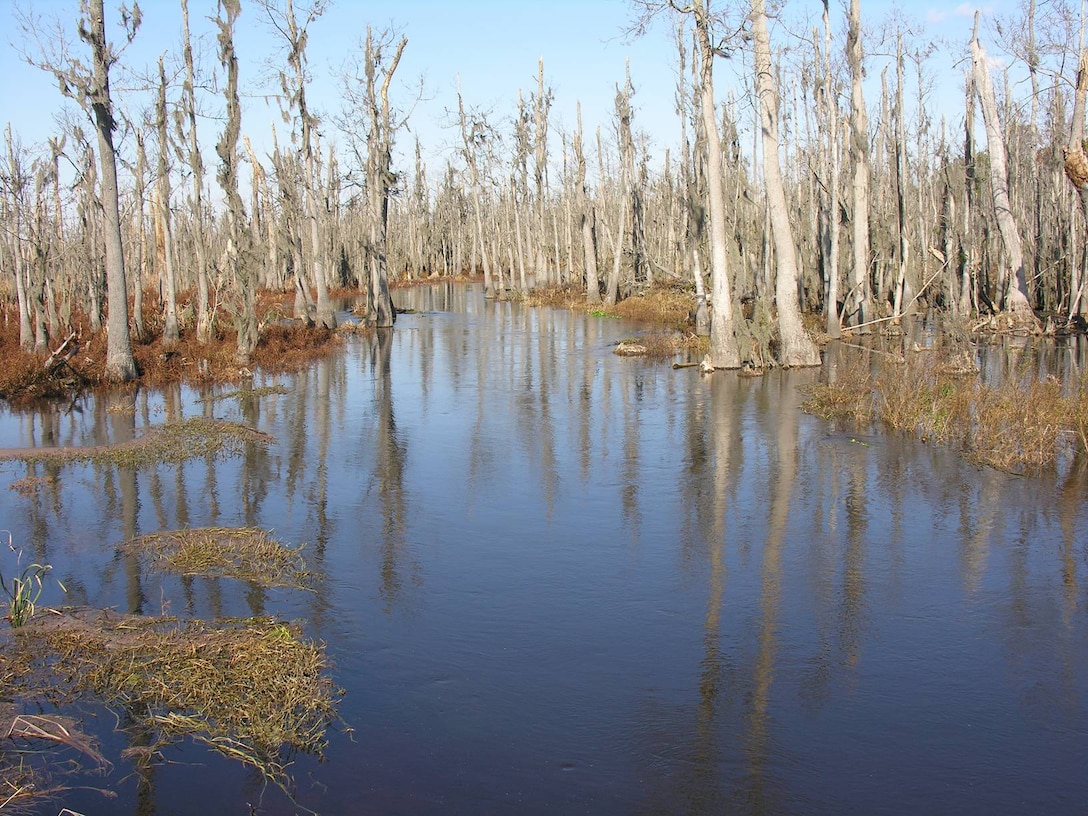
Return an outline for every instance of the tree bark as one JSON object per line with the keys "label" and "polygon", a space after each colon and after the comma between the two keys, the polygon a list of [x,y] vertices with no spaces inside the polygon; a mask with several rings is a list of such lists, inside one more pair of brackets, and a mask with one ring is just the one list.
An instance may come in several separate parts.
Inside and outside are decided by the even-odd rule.
{"label": "tree bark", "polygon": [[710,0],[694,0],[692,6],[699,49],[700,69],[700,110],[705,133],[711,264],[711,322],[709,356],[713,368],[728,369],[740,368],[741,362],[736,336],[732,300],[732,284],[728,262],[726,226],[726,213],[722,177],[721,145],[716,116],[713,79],[713,62],[716,52],[711,36]]}
{"label": "tree bark", "polygon": [[1003,295],[1005,310],[1022,317],[1032,316],[1026,288],[1023,255],[1019,231],[1013,215],[1009,194],[1006,148],[997,110],[993,86],[986,62],[986,53],[978,38],[979,15],[976,11],[971,47],[975,84],[984,119],[990,162],[991,180],[996,219],[1009,270]]}
{"label": "tree bark", "polygon": [[801,321],[798,288],[797,252],[790,223],[784,186],[781,178],[778,138],[778,97],[771,59],[770,44],[764,0],[751,0],[751,15],[756,83],[760,104],[765,185],[776,256],[776,301],[780,339],[779,362],[788,367],[820,365],[820,352],[804,329]]}

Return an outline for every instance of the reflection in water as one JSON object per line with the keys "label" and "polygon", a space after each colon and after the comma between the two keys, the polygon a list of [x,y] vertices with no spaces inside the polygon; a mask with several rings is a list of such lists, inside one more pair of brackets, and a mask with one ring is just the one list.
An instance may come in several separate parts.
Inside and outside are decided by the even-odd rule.
{"label": "reflection in water", "polygon": [[746,745],[750,776],[748,800],[754,813],[772,812],[769,799],[774,793],[768,779],[770,728],[768,711],[776,657],[779,609],[781,602],[782,560],[790,511],[790,502],[797,470],[798,402],[795,388],[776,377],[778,427],[773,441],[777,455],[771,481],[769,517],[765,542],[763,546],[758,651],[753,671],[753,689],[748,715],[749,724]]}
{"label": "reflection in water", "polygon": [[[335,814],[366,806],[379,813],[829,813],[928,812],[934,801],[955,812],[1075,812],[1088,794],[1081,743],[1088,724],[1088,599],[1085,592],[1088,466],[1082,456],[1052,479],[1016,479],[966,465],[953,455],[909,439],[837,427],[800,413],[798,389],[816,372],[774,372],[753,381],[724,371],[708,376],[612,355],[612,344],[638,327],[589,316],[485,301],[478,287],[444,285],[395,292],[402,313],[396,329],[348,339],[345,353],[297,374],[253,383],[286,385],[286,393],[215,400],[227,389],[174,388],[137,394],[135,412],[108,412],[109,399],[88,400],[81,413],[49,410],[0,417],[4,444],[65,444],[129,438],[149,424],[200,414],[254,424],[277,440],[233,458],[209,458],[163,468],[3,464],[3,479],[56,476],[27,495],[0,489],[0,512],[88,605],[199,616],[271,614],[298,621],[328,644],[354,740],[333,733],[327,765],[298,760],[300,806]],[[316,591],[264,590],[231,580],[148,575],[113,546],[130,536],[165,528],[243,525],[261,526],[303,549]],[[241,813],[252,798],[246,777],[200,757],[155,768],[153,785],[120,782],[134,767],[121,759],[107,784],[121,790],[117,812],[201,812],[208,798]],[[986,370],[1000,377],[1037,369],[1004,350]],[[1081,346],[1055,349],[1039,367],[1083,365]],[[294,812],[267,794],[262,813]],[[829,352],[829,378],[849,352]],[[200,802],[186,793],[200,772]]]}
{"label": "reflection in water", "polygon": [[368,362],[373,379],[377,418],[375,432],[375,480],[377,484],[382,519],[381,542],[381,591],[387,613],[397,605],[403,591],[406,551],[406,498],[404,481],[407,453],[404,443],[398,434],[393,402],[393,387],[390,362],[393,340],[393,330],[376,330],[376,337],[371,341]]}

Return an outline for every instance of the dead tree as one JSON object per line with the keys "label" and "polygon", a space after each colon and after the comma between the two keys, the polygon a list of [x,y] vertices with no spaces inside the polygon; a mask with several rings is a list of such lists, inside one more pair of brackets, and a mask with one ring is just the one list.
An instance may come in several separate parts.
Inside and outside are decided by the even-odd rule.
{"label": "dead tree", "polygon": [[329,328],[335,328],[336,320],[328,292],[324,246],[321,237],[321,223],[319,219],[319,206],[320,190],[315,143],[318,118],[308,106],[306,91],[308,81],[306,51],[308,39],[308,27],[323,14],[328,4],[327,0],[312,0],[303,10],[301,25],[295,11],[293,0],[286,0],[286,6],[280,7],[278,0],[258,0],[274,30],[285,42],[290,73],[281,70],[279,77],[287,108],[284,112],[285,121],[291,121],[292,115],[298,126],[303,165],[302,186],[304,197],[304,216],[308,227],[310,246],[310,264],[316,296],[316,321]]}
{"label": "dead tree", "polygon": [[368,26],[365,47],[365,98],[369,119],[366,172],[369,228],[366,248],[367,270],[367,324],[379,328],[392,327],[395,315],[389,288],[387,235],[388,231],[390,195],[396,178],[392,170],[391,152],[396,131],[404,122],[395,123],[389,100],[390,84],[407,43],[407,37],[401,37],[397,43],[391,59],[386,63],[385,56],[393,43],[388,35],[375,42]]}
{"label": "dead tree", "polygon": [[1003,308],[1018,318],[1034,320],[1027,296],[1022,246],[1018,227],[1013,214],[1010,199],[1005,141],[998,117],[994,91],[984,48],[978,38],[979,15],[976,11],[971,47],[975,86],[985,125],[990,161],[990,171],[994,209],[1008,268],[1003,295]]}
{"label": "dead tree", "polygon": [[777,274],[775,294],[780,341],[779,362],[784,366],[811,366],[820,364],[820,352],[805,331],[801,321],[798,288],[797,252],[790,223],[780,164],[778,137],[778,94],[771,59],[769,34],[764,0],[752,0],[750,20],[752,29],[756,88],[759,96],[765,183],[768,209],[774,241]]}
{"label": "dead tree", "polygon": [[[77,34],[92,52],[91,68],[68,54],[65,44],[39,45],[38,55],[30,58],[33,64],[54,76],[63,95],[75,100],[93,121],[97,136],[101,177],[100,198],[102,208],[108,317],[106,361],[104,375],[108,381],[123,382],[135,378],[138,374],[132,352],[124,255],[122,242],[116,152],[113,135],[117,125],[110,88],[110,71],[135,36],[143,16],[136,2],[130,9],[124,4],[119,8],[125,43],[119,49],[107,40],[103,0],[82,0]],[[37,37],[38,32],[28,23],[28,33]]]}
{"label": "dead tree", "polygon": [[238,146],[241,124],[241,110],[239,98],[238,63],[233,40],[234,27],[241,10],[239,0],[220,0],[221,14],[215,21],[219,29],[218,39],[220,63],[226,72],[225,94],[227,115],[223,132],[216,146],[216,152],[220,161],[217,178],[224,195],[227,232],[222,265],[235,284],[237,297],[234,318],[237,334],[236,360],[241,365],[247,365],[259,339],[256,312],[256,279],[244,206],[239,189],[238,168],[239,163]]}

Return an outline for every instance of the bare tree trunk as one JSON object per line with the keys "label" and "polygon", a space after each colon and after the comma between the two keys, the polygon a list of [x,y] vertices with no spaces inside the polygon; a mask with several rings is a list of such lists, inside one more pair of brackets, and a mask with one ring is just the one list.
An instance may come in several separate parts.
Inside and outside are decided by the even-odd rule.
{"label": "bare tree trunk", "polygon": [[143,312],[143,297],[147,263],[146,250],[145,198],[144,193],[147,168],[147,161],[144,134],[137,129],[135,140],[137,156],[134,171],[134,206],[133,229],[135,233],[132,240],[135,252],[135,258],[132,264],[134,284],[133,289],[133,329],[138,340],[142,340],[146,335],[146,330]]}
{"label": "bare tree trunk", "polygon": [[233,31],[240,9],[240,0],[221,0],[221,8],[226,18],[217,18],[220,62],[228,73],[224,90],[227,108],[227,117],[222,135],[215,149],[221,163],[217,177],[226,200],[227,240],[224,252],[224,266],[232,275],[237,287],[238,303],[236,307],[235,324],[237,331],[236,361],[243,366],[248,365],[250,357],[258,342],[258,330],[256,314],[256,279],[244,207],[239,190],[237,145],[241,126],[241,109],[239,100],[238,63],[233,44]]}
{"label": "bare tree trunk", "polygon": [[8,194],[2,198],[6,208],[10,208],[3,221],[6,232],[10,231],[10,248],[16,293],[16,301],[19,317],[19,327],[20,347],[25,351],[31,351],[34,346],[33,330],[31,322],[25,279],[25,265],[22,220],[22,209],[25,203],[25,189],[28,183],[26,172],[23,167],[21,151],[17,151],[9,122],[5,129],[8,164],[7,178],[3,180]]}
{"label": "bare tree trunk", "polygon": [[368,26],[365,51],[366,97],[369,106],[370,124],[367,164],[367,188],[369,193],[370,240],[367,249],[369,273],[367,323],[378,328],[391,328],[395,319],[395,313],[389,289],[387,261],[387,240],[390,192],[394,181],[391,165],[391,155],[394,131],[389,100],[389,87],[406,45],[407,38],[400,38],[388,67],[383,67],[380,51],[385,43],[374,44],[371,31]]}
{"label": "bare tree trunk", "polygon": [[163,343],[168,347],[176,343],[180,338],[176,305],[176,283],[173,250],[173,238],[170,217],[170,194],[169,167],[167,163],[169,144],[167,133],[166,82],[163,60],[160,56],[159,63],[159,91],[156,112],[156,127],[159,145],[158,172],[158,213],[164,241],[163,261],[161,285],[164,323],[163,330]]}
{"label": "bare tree trunk", "polygon": [[904,100],[904,59],[902,41],[902,32],[897,33],[896,66],[896,78],[897,84],[893,115],[895,123],[894,149],[895,161],[895,188],[897,236],[897,251],[898,269],[893,298],[893,314],[898,318],[906,312],[913,312],[913,289],[910,285],[908,270],[910,251],[907,228],[906,191],[907,182],[905,113]]}
{"label": "bare tree trunk", "polygon": [[771,59],[770,44],[764,0],[751,0],[751,15],[756,83],[760,101],[764,172],[769,213],[774,239],[777,271],[776,282],[776,301],[780,338],[780,363],[786,367],[820,365],[820,353],[801,323],[798,288],[797,252],[789,219],[784,186],[782,181],[779,159],[777,106],[778,97]]}
{"label": "bare tree trunk", "polygon": [[854,209],[852,226],[853,236],[853,282],[849,306],[846,310],[846,320],[851,326],[868,322],[871,308],[871,289],[869,282],[869,131],[863,86],[865,71],[863,62],[865,53],[862,44],[862,0],[850,0],[849,30],[846,34],[846,56],[850,63],[850,147],[854,170],[851,188]]}
{"label": "bare tree trunk", "polygon": [[98,137],[101,172],[101,196],[103,209],[108,309],[107,346],[105,376],[108,381],[123,382],[136,378],[138,374],[132,352],[130,333],[127,289],[121,232],[116,155],[113,139],[115,124],[109,81],[109,67],[117,59],[106,39],[103,0],[89,0],[90,28],[80,27],[80,36],[92,47],[94,69],[91,102]]}
{"label": "bare tree trunk", "polygon": [[840,319],[838,311],[839,247],[840,222],[839,217],[839,143],[839,113],[833,86],[831,62],[831,36],[829,0],[824,0],[823,22],[824,26],[824,98],[826,135],[825,150],[826,159],[825,164],[828,181],[826,197],[827,205],[824,218],[825,226],[825,247],[824,251],[826,275],[826,333],[836,340],[840,335]]}
{"label": "bare tree trunk", "polygon": [[1008,176],[1005,144],[997,112],[994,92],[984,49],[977,36],[979,16],[976,11],[974,30],[971,45],[975,84],[985,123],[990,160],[991,179],[996,219],[1010,272],[1007,276],[1003,308],[1017,316],[1034,320],[1026,291],[1024,264],[1019,232],[1012,212],[1008,189]]}
{"label": "bare tree trunk", "polygon": [[573,146],[575,157],[577,178],[576,183],[576,191],[580,216],[585,270],[585,282],[587,302],[592,305],[600,304],[601,299],[596,252],[596,238],[595,234],[596,222],[595,211],[586,187],[586,163],[582,142],[582,128],[581,105],[577,104],[577,129],[574,136]]}
{"label": "bare tree trunk", "polygon": [[975,92],[972,72],[968,70],[965,74],[965,86],[966,98],[964,128],[964,167],[965,171],[964,184],[964,210],[962,222],[962,264],[959,297],[959,310],[962,315],[971,315],[974,298],[973,273],[975,261],[974,241],[970,239],[974,206],[975,168],[974,131],[974,100]]}
{"label": "bare tree trunk", "polygon": [[[1088,225],[1088,161],[1084,149],[1085,110],[1088,93],[1088,48],[1081,50],[1068,145],[1063,148],[1066,175],[1078,195],[1083,223]],[[1073,278],[1068,305],[1068,314],[1070,319],[1077,315],[1088,315],[1088,300],[1085,289],[1088,278],[1088,247],[1081,254],[1079,271]]]}
{"label": "bare tree trunk", "polygon": [[459,117],[463,146],[463,157],[469,170],[474,223],[483,269],[485,298],[493,298],[495,294],[492,278],[491,257],[488,247],[483,231],[483,220],[480,184],[480,171],[478,163],[478,152],[486,143],[490,135],[485,121],[481,119],[470,122],[466,114],[460,89],[458,87],[458,101]]}
{"label": "bare tree trunk", "polygon": [[709,353],[710,363],[715,368],[729,369],[740,368],[741,362],[735,331],[726,232],[726,212],[722,179],[722,153],[715,109],[713,78],[713,59],[717,53],[711,37],[711,16],[709,0],[694,0],[691,7],[694,16],[700,63],[700,107],[705,135],[708,203],[710,227],[711,275],[711,306],[712,310]]}

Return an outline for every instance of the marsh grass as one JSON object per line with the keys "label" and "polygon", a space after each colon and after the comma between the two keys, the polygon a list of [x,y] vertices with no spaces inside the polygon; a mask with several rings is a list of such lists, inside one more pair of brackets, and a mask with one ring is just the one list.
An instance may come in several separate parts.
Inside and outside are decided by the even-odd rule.
{"label": "marsh grass", "polygon": [[25,697],[41,695],[60,703],[90,699],[128,713],[133,731],[150,736],[150,743],[139,751],[148,756],[186,737],[258,770],[269,781],[290,792],[291,780],[288,770],[297,752],[323,756],[328,726],[336,720],[336,702],[341,693],[329,677],[324,644],[303,638],[298,628],[266,617],[214,622],[120,615],[109,611],[80,610],[40,619],[18,630],[8,660],[21,661],[32,668],[20,680]]}
{"label": "marsh grass", "polygon": [[889,427],[955,447],[973,461],[1012,473],[1036,473],[1054,466],[1065,453],[1088,453],[1088,377],[1074,383],[1013,378],[999,386],[985,386],[957,359],[948,359],[932,354],[916,354],[903,361],[884,360],[877,375],[859,362],[840,366],[834,382],[809,387],[802,409],[828,419],[846,419],[862,425],[878,421]]}
{"label": "marsh grass", "polygon": [[248,444],[267,444],[272,438],[267,434],[239,423],[197,417],[148,429],[143,435],[127,442],[99,446],[11,449],[0,450],[0,460],[16,459],[28,462],[84,462],[132,467],[153,466],[160,464],[180,464],[196,458],[242,454]]}
{"label": "marsh grass", "polygon": [[311,590],[314,575],[306,570],[301,548],[291,548],[275,540],[268,531],[256,528],[214,528],[208,527],[150,534],[131,539],[121,544],[124,550],[136,554],[152,568],[164,573],[185,576],[223,577],[246,581],[265,587],[289,587]]}

